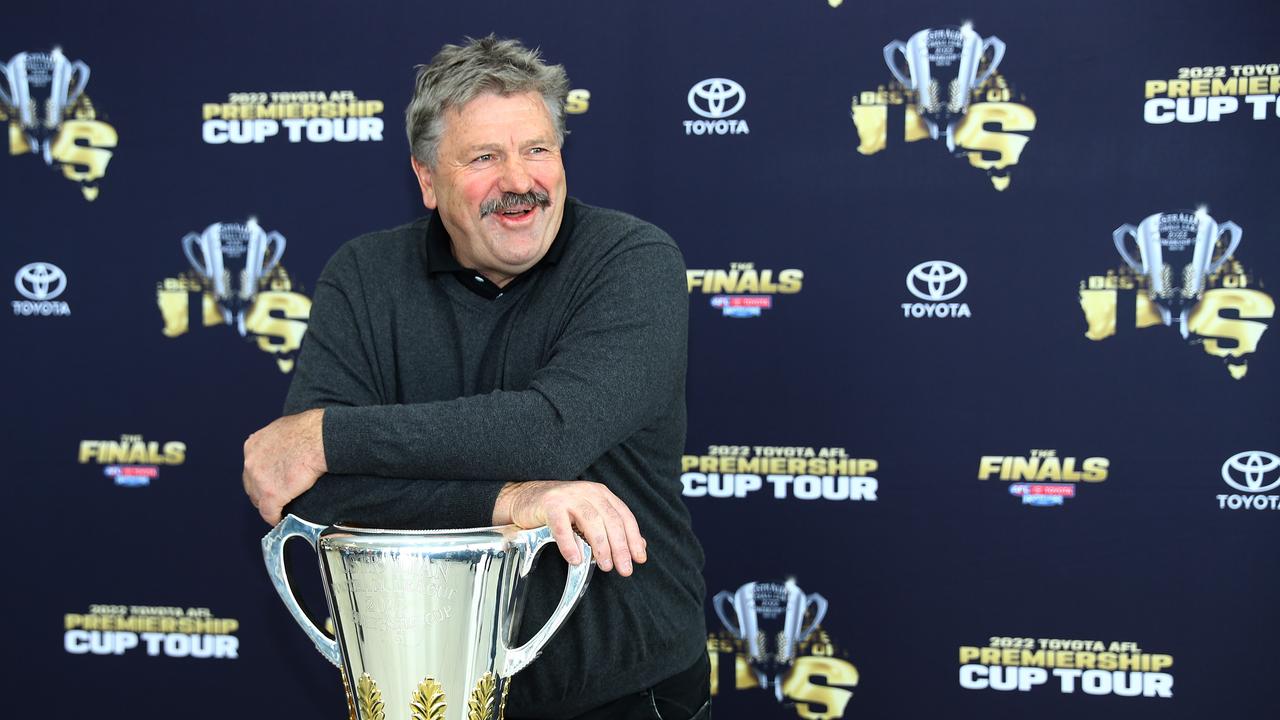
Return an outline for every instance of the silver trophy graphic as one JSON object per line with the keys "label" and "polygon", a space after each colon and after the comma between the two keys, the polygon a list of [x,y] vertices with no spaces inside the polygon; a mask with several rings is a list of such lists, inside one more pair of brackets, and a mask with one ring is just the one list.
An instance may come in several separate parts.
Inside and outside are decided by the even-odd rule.
{"label": "silver trophy graphic", "polygon": [[262,280],[278,265],[286,244],[285,238],[278,232],[265,232],[253,217],[245,223],[213,223],[200,234],[188,233],[183,239],[183,250],[192,268],[201,275],[216,298],[226,323],[234,324],[242,337],[246,335],[245,315],[251,307]]}
{"label": "silver trophy graphic", "polygon": [[39,149],[46,163],[52,165],[51,145],[66,113],[83,93],[89,78],[89,68],[83,61],[69,61],[58,47],[49,52],[21,52],[12,57],[8,63],[0,64],[0,100],[17,119],[28,142],[33,149]]}
{"label": "silver trophy graphic", "polygon": [[[743,585],[735,592],[721,591],[713,599],[714,608],[724,627],[747,646],[750,664],[762,689],[773,687],[776,699],[781,702],[783,698],[782,680],[794,662],[796,645],[806,639],[821,622],[827,610],[827,601],[819,593],[805,594],[792,578],[783,582],[750,582]],[[806,626],[804,620],[812,608],[812,617]]]}
{"label": "silver trophy graphic", "polygon": [[[967,24],[962,26],[924,29],[911,36],[905,43],[895,40],[884,47],[884,58],[891,72],[904,88],[915,93],[917,110],[929,129],[930,137],[936,140],[944,128],[948,149],[955,151],[954,129],[967,111],[973,91],[984,83],[997,68],[1005,52],[1005,44],[995,36],[983,39]],[[979,75],[981,64],[988,51],[993,52],[984,69]],[[900,53],[906,59],[905,72],[896,57]]]}
{"label": "silver trophy graphic", "polygon": [[[1137,225],[1125,224],[1114,230],[1113,237],[1116,249],[1128,265],[1136,272],[1147,276],[1149,282],[1148,295],[1158,307],[1163,325],[1170,326],[1177,317],[1182,338],[1189,337],[1188,318],[1203,295],[1206,278],[1219,270],[1235,251],[1242,237],[1242,229],[1233,222],[1218,223],[1203,210],[1159,213],[1148,216]],[[1140,260],[1136,260],[1126,247],[1131,237],[1137,246]],[[1225,249],[1215,261],[1212,257],[1216,247],[1226,239]]]}
{"label": "silver trophy graphic", "polygon": [[[555,542],[548,527],[524,530],[511,526],[445,531],[409,531],[324,527],[288,515],[261,540],[270,579],[291,614],[323,655],[344,672],[352,718],[359,720],[502,720],[510,678],[534,660],[572,612],[588,585],[592,569],[591,549],[578,537],[583,563],[570,566],[560,601],[543,627],[522,646],[514,647],[527,589],[526,582],[540,551]],[[303,611],[291,588],[283,556],[285,542],[296,535],[315,547],[336,638],[324,634]]]}

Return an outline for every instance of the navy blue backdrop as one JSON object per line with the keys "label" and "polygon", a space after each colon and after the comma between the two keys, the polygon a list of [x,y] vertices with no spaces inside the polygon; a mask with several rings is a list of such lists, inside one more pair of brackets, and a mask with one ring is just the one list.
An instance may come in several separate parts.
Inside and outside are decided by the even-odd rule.
{"label": "navy blue backdrop", "polygon": [[[1272,2],[793,2],[267,3],[235,0],[214,4],[23,3],[0,28],[0,112],[10,132],[0,162],[1,266],[15,278],[4,318],[8,545],[17,564],[4,596],[13,701],[23,717],[343,717],[340,679],[292,623],[267,582],[256,543],[266,529],[239,489],[242,439],[278,415],[319,269],[340,244],[359,233],[400,224],[422,213],[401,120],[414,69],[445,43],[492,32],[541,47],[573,80],[565,155],[570,194],[656,222],[682,245],[690,277],[689,437],[681,482],[707,553],[708,629],[719,718],[981,717],[1275,717],[1280,588],[1271,556],[1280,491],[1280,350],[1273,335],[1280,232],[1274,165],[1280,157],[1280,12]],[[785,678],[783,699],[756,685],[744,645],[713,611],[712,595],[785,579],[828,605]],[[284,251],[238,318],[184,253],[211,226],[253,222]],[[961,76],[950,149],[945,121],[934,140],[914,85],[925,73],[891,46],[940,52],[956,37],[983,54],[967,86]]]}

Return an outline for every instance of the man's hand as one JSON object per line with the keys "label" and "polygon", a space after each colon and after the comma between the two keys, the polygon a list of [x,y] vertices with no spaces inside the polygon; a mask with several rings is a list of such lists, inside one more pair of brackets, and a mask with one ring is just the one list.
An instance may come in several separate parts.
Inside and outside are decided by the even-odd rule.
{"label": "man's hand", "polygon": [[313,486],[317,479],[327,471],[322,436],[323,409],[315,409],[280,418],[250,436],[244,444],[244,460],[243,479],[244,489],[264,520],[273,525],[279,522],[284,506]]}
{"label": "man's hand", "polygon": [[498,495],[493,514],[493,523],[499,525],[512,523],[522,528],[533,528],[548,524],[564,559],[574,565],[583,562],[573,535],[575,527],[591,547],[599,568],[606,573],[616,567],[621,576],[631,576],[634,563],[645,563],[647,543],[641,535],[635,517],[626,505],[603,484],[585,481],[530,481],[506,484]]}

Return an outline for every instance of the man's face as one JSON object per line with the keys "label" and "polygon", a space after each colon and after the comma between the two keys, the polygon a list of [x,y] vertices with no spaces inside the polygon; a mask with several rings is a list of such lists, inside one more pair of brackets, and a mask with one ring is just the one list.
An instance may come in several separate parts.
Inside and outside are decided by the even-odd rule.
{"label": "man's face", "polygon": [[436,209],[452,239],[454,255],[463,266],[476,269],[500,286],[537,263],[547,252],[560,227],[566,195],[565,175],[554,126],[541,96],[534,92],[503,96],[490,93],[479,96],[462,107],[447,110],[435,169],[412,160],[427,209]]}

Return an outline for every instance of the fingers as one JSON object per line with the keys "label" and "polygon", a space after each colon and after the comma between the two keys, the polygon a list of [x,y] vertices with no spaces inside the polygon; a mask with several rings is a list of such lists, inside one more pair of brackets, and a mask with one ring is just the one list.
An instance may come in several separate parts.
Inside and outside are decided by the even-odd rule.
{"label": "fingers", "polygon": [[310,488],[327,469],[324,458],[321,432],[322,411],[309,411],[300,414],[281,418],[249,436],[243,445],[244,460],[242,478],[244,490],[265,521],[270,524],[276,524],[281,517],[284,506]]}
{"label": "fingers", "polygon": [[622,519],[627,545],[630,549],[631,559],[638,563],[643,564],[647,559],[647,542],[642,536],[637,522],[634,515],[622,501],[614,496],[613,501],[614,509]]}
{"label": "fingers", "polygon": [[257,450],[255,446],[256,434],[250,436],[244,444],[244,462],[242,474],[243,487],[251,502],[265,522],[273,525],[277,522],[282,505],[271,501],[271,485],[263,480],[264,472],[259,466]]}
{"label": "fingers", "polygon": [[254,435],[250,435],[243,444],[243,456],[245,460],[242,472],[242,484],[244,490],[256,508],[258,502],[255,496],[255,488],[250,477],[250,471],[248,465],[248,459],[250,455],[250,444],[254,439]]}
{"label": "fingers", "polygon": [[633,572],[633,563],[647,560],[644,548],[646,543],[640,533],[637,521],[626,504],[602,484],[580,482],[574,484],[580,495],[573,504],[571,513],[574,524],[591,547],[598,567],[606,573],[616,569],[621,576],[630,576]]}
{"label": "fingers", "polygon": [[279,494],[272,492],[270,484],[256,480],[258,474],[246,464],[242,477],[245,490],[251,502],[265,522],[271,525],[278,523],[282,515],[283,507],[287,500],[281,498]]}
{"label": "fingers", "polygon": [[273,526],[279,523],[282,515],[283,506],[278,504],[264,505],[259,508],[259,514],[264,520],[268,524]]}
{"label": "fingers", "polygon": [[575,529],[591,547],[597,565],[602,572],[617,570],[621,576],[631,576],[635,564],[647,561],[646,544],[635,517],[626,504],[603,484],[584,481],[534,481],[522,483],[515,489],[500,496],[499,504],[510,503],[502,508],[503,514],[509,510],[513,522],[522,527],[534,527],[544,523],[548,525],[563,557],[573,565],[582,561],[574,534]]}
{"label": "fingers", "polygon": [[[611,571],[615,565],[618,542],[625,545],[625,538],[621,537],[620,524],[597,509],[595,504],[591,501],[597,499],[583,497],[575,505],[575,524],[583,537],[591,547],[598,567],[605,572]],[[630,575],[630,564],[624,567],[619,563],[620,574]],[[607,500],[604,504],[608,506]]]}
{"label": "fingers", "polygon": [[583,559],[578,547],[572,521],[568,512],[562,510],[548,514],[547,522],[561,554],[567,562],[574,566],[581,563]]}
{"label": "fingers", "polygon": [[298,490],[290,489],[307,478],[303,476],[292,476],[284,472],[278,472],[274,476],[269,472],[277,469],[270,468],[268,473],[258,473],[246,471],[246,481],[254,490],[249,493],[251,501],[265,522],[271,525],[277,524],[282,517],[284,506],[302,493]]}

